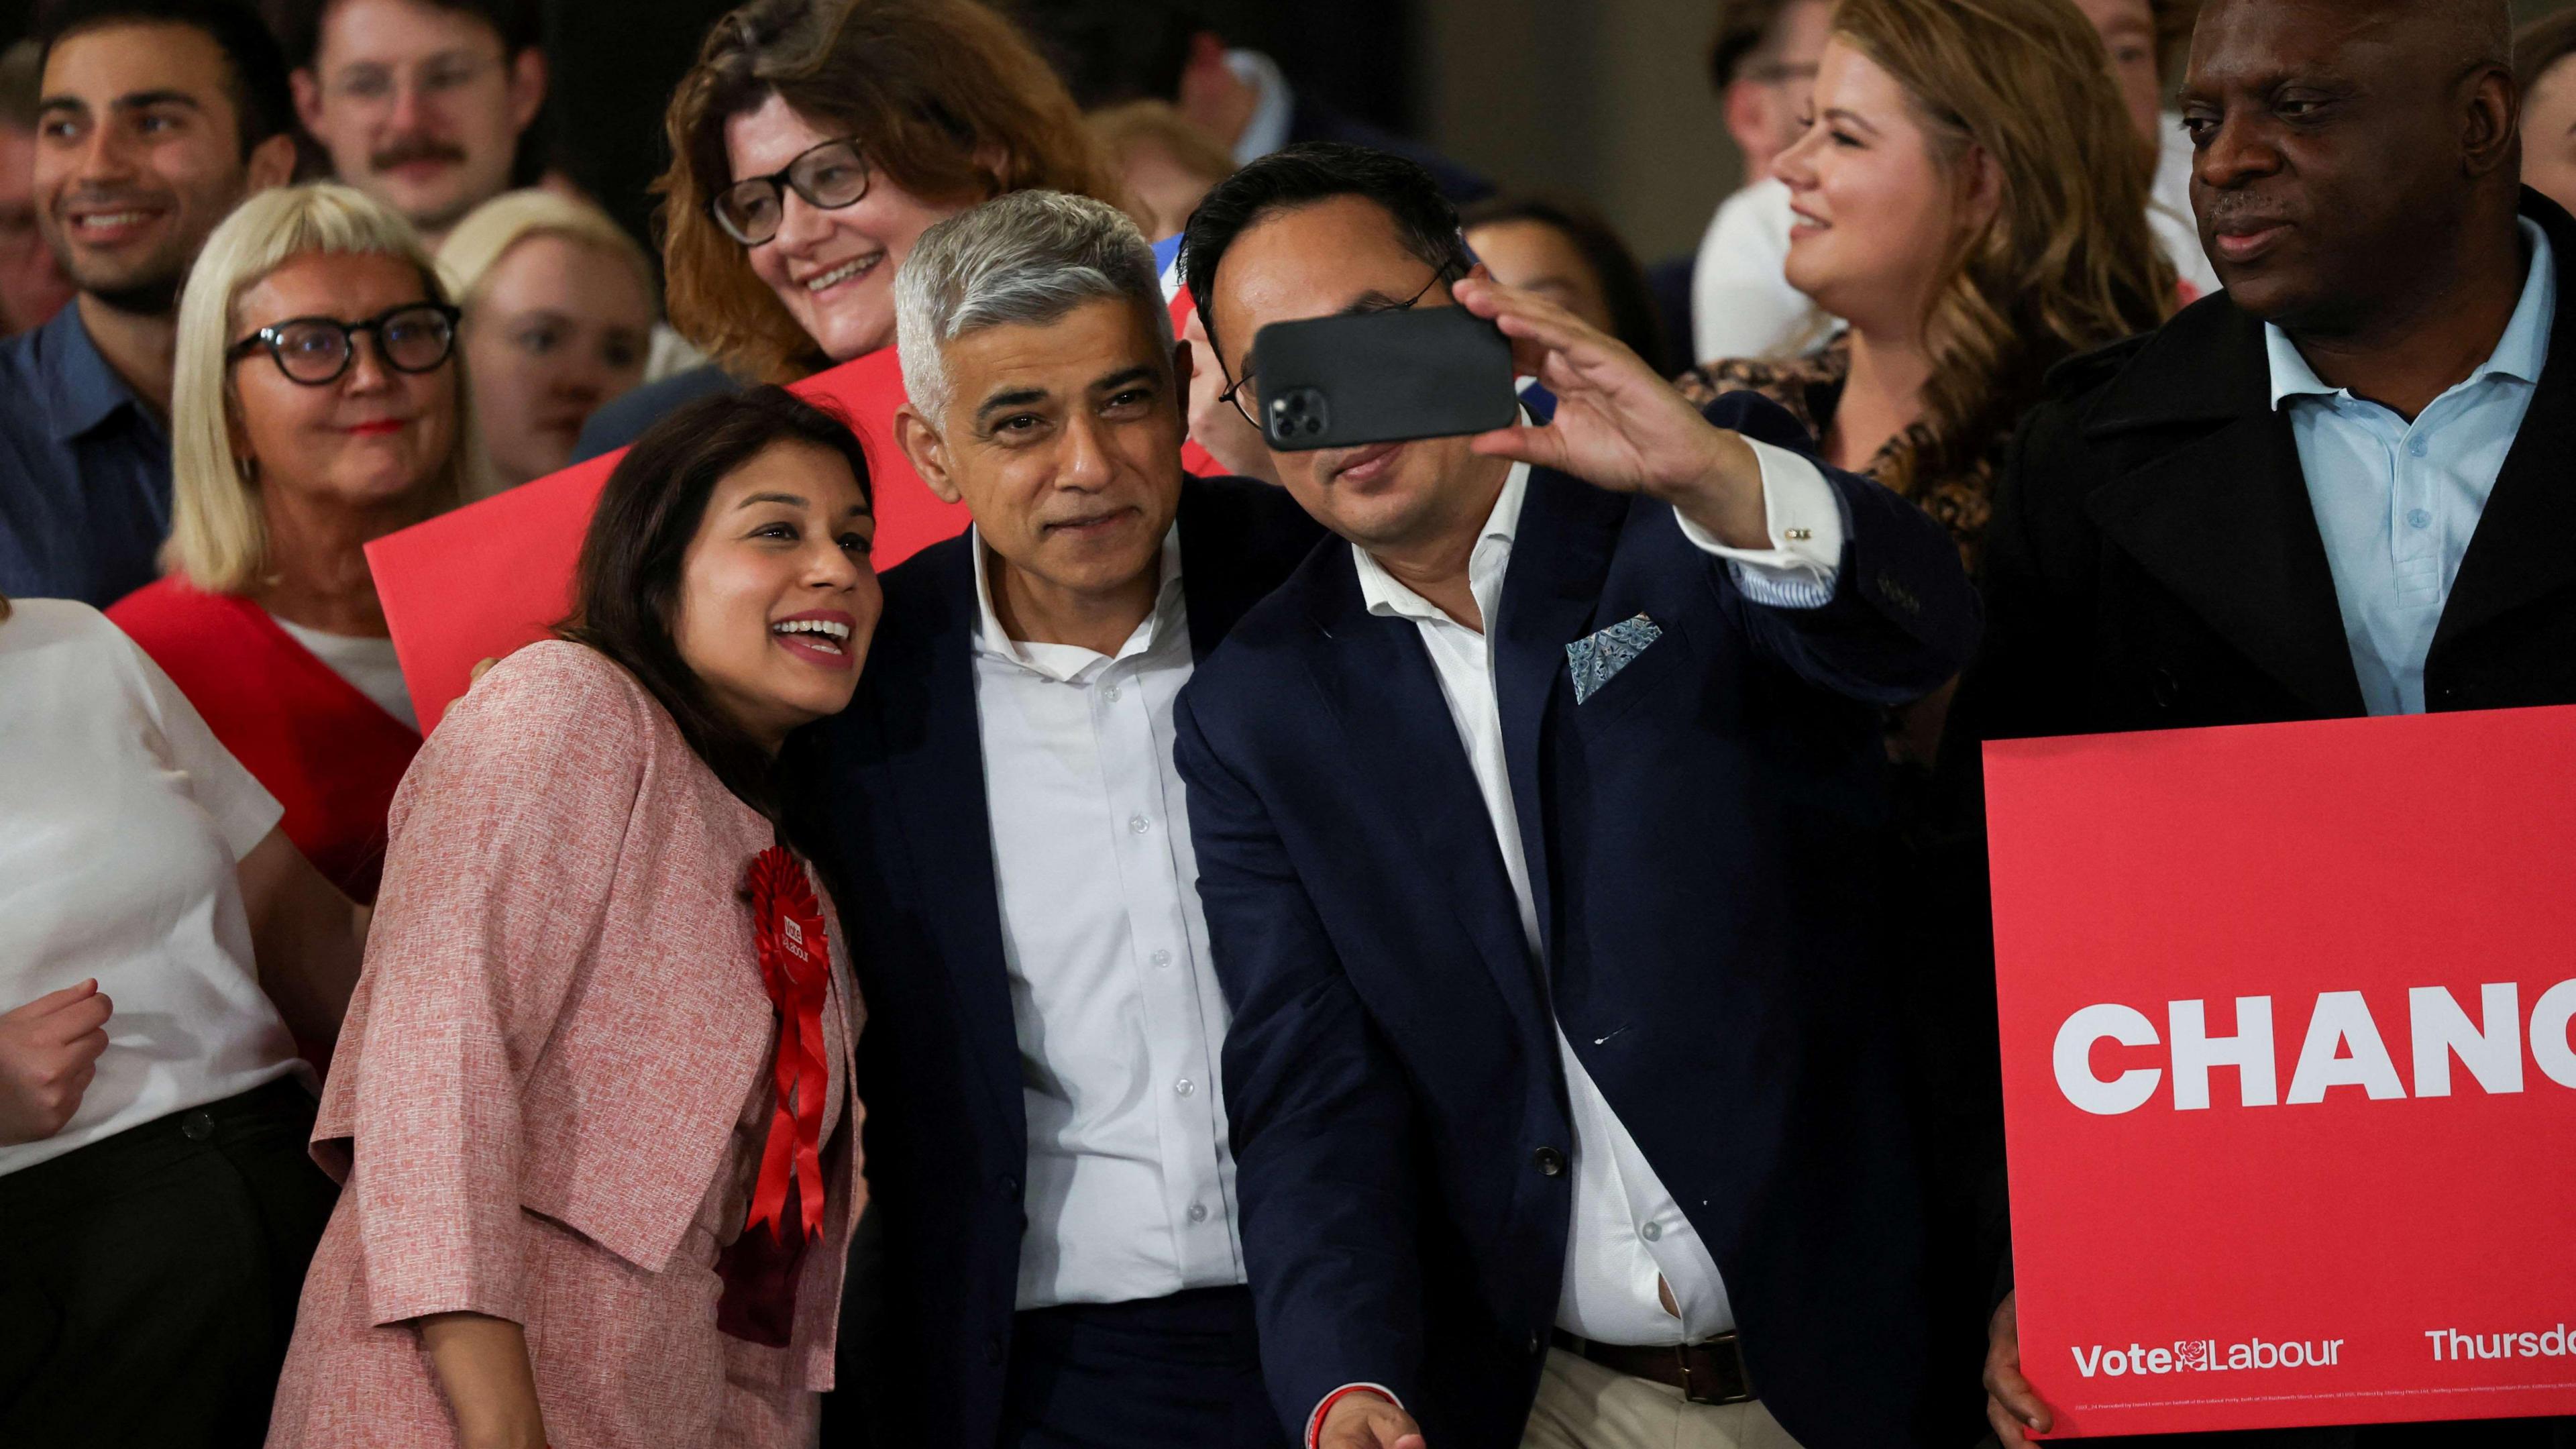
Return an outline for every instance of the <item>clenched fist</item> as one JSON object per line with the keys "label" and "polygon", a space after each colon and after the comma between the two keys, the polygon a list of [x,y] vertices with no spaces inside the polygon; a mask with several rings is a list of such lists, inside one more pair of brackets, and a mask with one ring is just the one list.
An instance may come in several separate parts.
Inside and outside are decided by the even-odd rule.
{"label": "clenched fist", "polygon": [[36,999],[0,1016],[0,1146],[42,1141],[60,1131],[76,1113],[108,1041],[104,1026],[114,1011],[112,1002],[92,980]]}

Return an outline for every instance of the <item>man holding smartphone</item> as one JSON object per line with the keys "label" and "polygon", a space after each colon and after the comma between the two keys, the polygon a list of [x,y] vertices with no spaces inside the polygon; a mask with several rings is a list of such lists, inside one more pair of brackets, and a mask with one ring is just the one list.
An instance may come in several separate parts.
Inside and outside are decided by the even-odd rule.
{"label": "man holding smartphone", "polygon": [[1273,454],[1289,494],[1350,547],[1324,547],[1241,622],[1181,699],[1176,728],[1217,972],[1235,1013],[1224,1052],[1245,1251],[1271,1394],[1286,1424],[1319,1449],[1627,1449],[1627,1445],[1883,1447],[1921,1442],[1927,1359],[1919,1191],[1895,1083],[1894,1034],[1868,966],[1874,835],[1883,812],[1879,710],[1933,690],[1965,664],[1978,630],[1974,593],[1937,525],[1889,492],[1815,462],[1812,442],[1776,407],[1738,393],[1698,413],[1631,352],[1552,305],[1484,278],[1430,177],[1398,157],[1317,145],[1256,161],[1207,196],[1184,238],[1183,267],[1235,396],[1261,417],[1254,337],[1276,321],[1454,304],[1495,322],[1559,404],[1549,426]]}

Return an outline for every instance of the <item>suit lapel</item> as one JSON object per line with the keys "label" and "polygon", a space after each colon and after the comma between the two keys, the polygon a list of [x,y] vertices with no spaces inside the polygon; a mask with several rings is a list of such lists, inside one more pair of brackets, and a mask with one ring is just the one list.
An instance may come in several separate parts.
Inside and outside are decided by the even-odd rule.
{"label": "suit lapel", "polygon": [[[889,729],[887,767],[918,874],[929,929],[937,936],[961,1027],[997,1121],[1011,1122],[1025,1135],[1017,1039],[1006,971],[974,681],[972,628],[978,612],[971,549],[978,546],[971,533],[942,569],[936,593],[940,613],[935,626],[923,633],[921,655],[898,663],[910,678],[888,688],[879,727]],[[893,719],[908,719],[920,738],[893,737]],[[919,692],[897,705],[895,690]]]}
{"label": "suit lapel", "polygon": [[2238,650],[2323,716],[2366,713],[2322,539],[2287,416],[2272,410],[2262,328],[2221,297],[2189,310],[2158,337],[2103,402],[2089,430],[2097,434],[2134,427],[2215,422],[2218,427],[2138,471],[2094,489],[2085,509],[2105,534]]}
{"label": "suit lapel", "polygon": [[1228,530],[1215,526],[1196,480],[1185,476],[1176,520],[1183,573],[1183,588],[1194,662],[1203,663],[1253,600],[1240,597],[1248,585],[1230,555]]}
{"label": "suit lapel", "polygon": [[2462,561],[2432,644],[2435,655],[2461,635],[2559,590],[2576,586],[2576,494],[2569,485],[2568,459],[2576,453],[2576,309],[2571,309],[2570,275],[2576,267],[2576,225],[2554,206],[2526,192],[2525,210],[2548,231],[2557,260],[2560,282],[2547,359],[2522,426],[2502,468]]}
{"label": "suit lapel", "polygon": [[1494,829],[1436,673],[1414,622],[1368,613],[1347,550],[1320,579],[1315,622],[1328,641],[1310,657],[1316,680],[1342,734],[1342,746],[1374,793],[1391,803],[1420,839],[1421,856],[1511,1008],[1536,1030],[1547,1022]]}
{"label": "suit lapel", "polygon": [[1487,623],[1495,632],[1496,686],[1509,779],[1543,939],[1552,951],[1554,937],[1551,860],[1540,783],[1539,760],[1549,702],[1565,670],[1566,646],[1588,633],[1630,500],[1548,470],[1535,468],[1529,478],[1497,617]]}

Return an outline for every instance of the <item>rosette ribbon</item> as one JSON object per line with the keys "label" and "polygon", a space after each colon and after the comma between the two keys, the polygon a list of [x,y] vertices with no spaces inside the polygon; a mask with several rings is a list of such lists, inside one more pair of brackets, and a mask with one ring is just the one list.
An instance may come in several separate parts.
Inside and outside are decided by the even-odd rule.
{"label": "rosette ribbon", "polygon": [[[758,959],[764,984],[779,1017],[778,1043],[773,1066],[775,1107],[746,1224],[746,1233],[767,1226],[780,1240],[817,1235],[823,1219],[824,1193],[819,1153],[827,1074],[822,1018],[829,975],[829,952],[822,913],[805,868],[785,849],[774,845],[753,858],[749,875]],[[791,1178],[800,1188],[794,1221],[789,1220]]]}

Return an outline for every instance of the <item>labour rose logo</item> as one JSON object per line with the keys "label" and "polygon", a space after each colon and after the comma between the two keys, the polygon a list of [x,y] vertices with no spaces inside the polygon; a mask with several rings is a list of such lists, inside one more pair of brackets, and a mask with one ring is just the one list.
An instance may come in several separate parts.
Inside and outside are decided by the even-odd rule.
{"label": "labour rose logo", "polygon": [[2174,1353],[2177,1369],[2187,1371],[2207,1371],[2211,1366],[2213,1345],[2212,1341],[2202,1340],[2198,1341],[2177,1341],[2174,1347]]}

